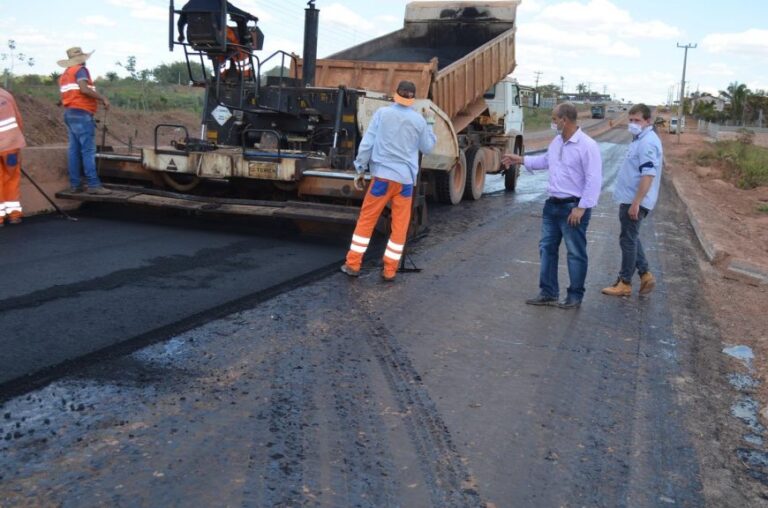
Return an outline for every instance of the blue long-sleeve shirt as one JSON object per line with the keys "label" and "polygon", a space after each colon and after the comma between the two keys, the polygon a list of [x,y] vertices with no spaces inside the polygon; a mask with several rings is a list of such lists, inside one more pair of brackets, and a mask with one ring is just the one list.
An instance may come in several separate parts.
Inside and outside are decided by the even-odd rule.
{"label": "blue long-sleeve shirt", "polygon": [[354,163],[357,173],[363,173],[367,167],[372,176],[398,182],[404,184],[414,184],[418,173],[418,153],[430,154],[436,144],[436,137],[432,128],[418,112],[411,108],[396,104],[378,109],[375,113],[359,145],[357,157]]}

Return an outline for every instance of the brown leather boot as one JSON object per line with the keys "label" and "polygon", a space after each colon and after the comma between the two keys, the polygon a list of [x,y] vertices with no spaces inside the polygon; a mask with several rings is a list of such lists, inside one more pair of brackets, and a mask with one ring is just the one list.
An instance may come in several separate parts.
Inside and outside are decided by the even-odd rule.
{"label": "brown leather boot", "polygon": [[646,272],[640,276],[641,284],[639,290],[639,294],[646,295],[653,291],[654,287],[655,289],[656,282],[655,278],[651,272]]}
{"label": "brown leather boot", "polygon": [[631,285],[623,281],[619,278],[614,285],[602,289],[602,293],[607,295],[616,296],[631,296]]}

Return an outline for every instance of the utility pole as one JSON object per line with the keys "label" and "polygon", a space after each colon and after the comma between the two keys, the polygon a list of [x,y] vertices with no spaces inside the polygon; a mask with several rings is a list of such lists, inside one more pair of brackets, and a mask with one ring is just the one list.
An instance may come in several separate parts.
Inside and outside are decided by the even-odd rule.
{"label": "utility pole", "polygon": [[564,77],[562,76],[560,76],[561,86],[561,94],[565,95],[564,94]]}
{"label": "utility pole", "polygon": [[536,75],[535,82],[535,89],[538,90],[538,86],[540,75],[544,73],[541,71],[535,71],[534,74]]}
{"label": "utility pole", "polygon": [[677,138],[677,142],[679,145],[683,119],[685,114],[684,109],[684,98],[685,80],[687,60],[687,55],[688,49],[696,48],[698,44],[687,43],[689,44],[683,45],[677,43],[677,48],[685,48],[684,57],[684,62],[682,74],[680,94],[680,99],[678,111]]}

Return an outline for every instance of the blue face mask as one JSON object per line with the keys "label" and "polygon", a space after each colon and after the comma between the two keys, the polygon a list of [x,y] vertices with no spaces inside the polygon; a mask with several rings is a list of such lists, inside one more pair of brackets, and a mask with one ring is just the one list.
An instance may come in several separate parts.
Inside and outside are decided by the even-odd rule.
{"label": "blue face mask", "polygon": [[628,126],[628,130],[633,136],[637,136],[642,132],[643,128],[643,127],[635,123],[629,123]]}

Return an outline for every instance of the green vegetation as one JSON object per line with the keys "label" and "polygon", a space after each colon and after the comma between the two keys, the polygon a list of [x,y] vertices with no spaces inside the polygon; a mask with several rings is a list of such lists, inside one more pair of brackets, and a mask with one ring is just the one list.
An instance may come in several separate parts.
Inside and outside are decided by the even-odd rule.
{"label": "green vegetation", "polygon": [[[189,87],[191,69],[193,81],[203,82],[206,76],[211,77],[212,69],[206,67],[204,75],[202,65],[198,62],[191,62],[189,69],[186,62],[176,62],[168,64],[162,64],[152,69],[139,70],[135,56],[129,56],[125,62],[115,62],[129,74],[122,79],[116,72],[109,72],[103,77],[95,77],[95,85],[100,92],[105,94],[113,105],[121,108],[145,111],[164,111],[174,109],[187,110],[198,114],[202,112],[205,90],[201,87]],[[52,102],[59,101],[58,80],[61,74],[55,71],[47,76],[33,74],[9,77],[9,87],[12,91],[25,93],[39,99]],[[266,71],[262,79],[268,76],[289,75],[289,69],[278,66]]]}
{"label": "green vegetation", "polygon": [[524,114],[525,128],[526,132],[535,132],[549,129],[551,123],[552,109],[550,108],[525,108]]}
{"label": "green vegetation", "polygon": [[759,205],[757,209],[759,210],[757,211],[764,213],[768,213],[768,204],[762,204],[764,205]]}
{"label": "green vegetation", "polygon": [[716,142],[709,148],[697,154],[695,158],[696,163],[703,166],[713,165],[721,168],[728,179],[740,188],[747,189],[768,185],[768,149],[753,145],[751,141],[753,137],[749,131],[743,130],[738,140]]}

